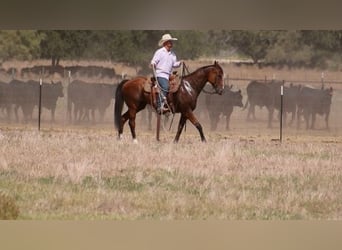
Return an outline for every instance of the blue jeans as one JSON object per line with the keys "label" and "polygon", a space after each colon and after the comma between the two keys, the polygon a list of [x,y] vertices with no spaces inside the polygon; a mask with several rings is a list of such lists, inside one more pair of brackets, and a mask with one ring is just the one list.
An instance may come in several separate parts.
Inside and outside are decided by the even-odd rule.
{"label": "blue jeans", "polygon": [[167,98],[167,95],[169,87],[169,80],[165,78],[159,77],[157,77],[157,80],[160,86],[160,91],[159,95],[157,99],[157,107],[161,107],[161,104],[164,103],[163,97]]}

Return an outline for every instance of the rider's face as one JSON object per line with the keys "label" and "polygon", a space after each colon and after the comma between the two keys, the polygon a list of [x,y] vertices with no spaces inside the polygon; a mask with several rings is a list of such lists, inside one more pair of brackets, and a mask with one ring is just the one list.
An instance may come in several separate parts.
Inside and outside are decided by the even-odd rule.
{"label": "rider's face", "polygon": [[170,39],[170,41],[165,42],[165,46],[168,51],[171,50],[172,46],[173,48],[173,43]]}

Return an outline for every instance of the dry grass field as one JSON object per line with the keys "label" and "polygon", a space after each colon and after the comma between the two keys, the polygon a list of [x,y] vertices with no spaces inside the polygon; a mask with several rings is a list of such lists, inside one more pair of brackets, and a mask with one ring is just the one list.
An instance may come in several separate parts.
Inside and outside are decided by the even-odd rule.
{"label": "dry grass field", "polygon": [[[203,126],[208,143],[201,143],[198,133],[189,122],[177,145],[172,143],[179,118],[176,114],[170,132],[168,123],[161,132],[161,143],[155,140],[155,119],[152,120],[152,130],[148,129],[144,114],[139,115],[137,122],[138,144],[133,144],[126,124],[123,140],[119,141],[113,126],[112,107],[107,110],[105,122],[101,124],[87,124],[74,125],[66,123],[66,98],[59,99],[56,116],[57,122],[50,124],[48,112],[43,112],[41,131],[37,130],[36,120],[28,124],[6,122],[0,112],[0,191],[13,197],[20,211],[18,220],[137,220],[141,219],[164,220],[222,219],[237,220],[314,220],[319,219],[342,220],[342,115],[340,111],[342,103],[342,85],[335,84],[329,130],[323,130],[324,124],[321,117],[317,118],[317,130],[298,130],[293,127],[284,128],[283,141],[279,142],[279,126],[276,118],[273,129],[266,129],[266,111],[257,109],[258,122],[245,122],[246,112],[236,107],[231,118],[231,130],[226,131],[223,116],[217,131],[211,131],[205,110],[198,110],[197,114]],[[320,80],[321,71],[241,67],[224,64],[225,72],[234,78],[271,78],[291,80]],[[327,82],[342,80],[341,71],[325,72]],[[246,81],[229,82],[245,93]],[[207,63],[193,62],[190,68],[194,69]]]}

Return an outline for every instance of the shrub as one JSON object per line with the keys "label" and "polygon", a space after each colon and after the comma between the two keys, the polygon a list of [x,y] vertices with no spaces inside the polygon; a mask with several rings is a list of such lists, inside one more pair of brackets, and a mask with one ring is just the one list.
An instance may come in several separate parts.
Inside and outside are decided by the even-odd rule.
{"label": "shrub", "polygon": [[0,219],[3,220],[10,220],[17,219],[17,218],[19,214],[19,209],[15,202],[15,200],[11,197],[4,193],[0,191]]}

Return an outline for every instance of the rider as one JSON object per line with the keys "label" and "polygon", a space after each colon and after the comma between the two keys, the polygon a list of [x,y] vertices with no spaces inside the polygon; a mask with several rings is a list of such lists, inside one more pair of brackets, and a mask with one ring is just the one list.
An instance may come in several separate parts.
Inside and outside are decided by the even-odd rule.
{"label": "rider", "polygon": [[172,72],[172,69],[180,67],[183,62],[182,60],[178,61],[175,54],[172,50],[173,45],[173,41],[179,40],[177,38],[173,38],[170,34],[164,34],[158,43],[159,49],[155,51],[154,55],[151,61],[151,66],[154,70],[155,76],[161,88],[159,93],[161,93],[160,98],[157,98],[157,111],[160,113],[170,110],[164,107],[166,97],[169,90],[169,78]]}

